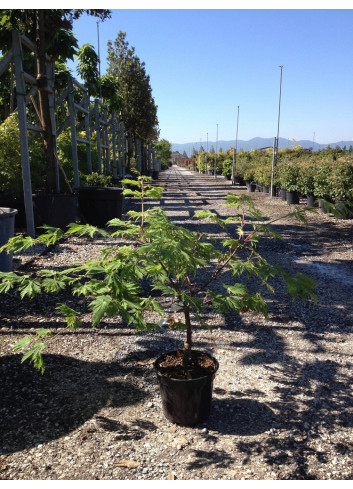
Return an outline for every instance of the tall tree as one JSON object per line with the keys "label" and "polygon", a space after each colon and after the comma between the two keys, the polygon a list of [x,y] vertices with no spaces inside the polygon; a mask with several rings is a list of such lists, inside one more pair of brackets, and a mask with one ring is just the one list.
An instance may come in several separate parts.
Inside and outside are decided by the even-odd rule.
{"label": "tall tree", "polygon": [[135,53],[135,47],[130,47],[126,39],[126,33],[120,31],[117,36],[114,42],[108,41],[108,63],[107,73],[117,78],[119,82],[121,95],[123,99],[123,106],[121,110],[121,116],[125,124],[126,134],[130,134],[133,139],[138,138],[146,142],[153,142],[157,140],[159,132],[158,126],[157,109],[152,93],[149,76],[146,72],[145,65]]}
{"label": "tall tree", "polygon": [[77,47],[77,41],[72,32],[74,20],[79,18],[84,12],[99,18],[103,20],[110,17],[110,10],[102,9],[20,9],[0,10],[0,41],[2,46],[10,46],[11,31],[16,30],[25,34],[30,38],[35,40],[37,50],[36,55],[37,83],[39,98],[39,108],[42,126],[42,135],[47,172],[46,183],[48,191],[56,191],[56,163],[54,153],[54,143],[49,104],[49,90],[46,72],[46,54],[57,60],[64,61],[73,57]]}

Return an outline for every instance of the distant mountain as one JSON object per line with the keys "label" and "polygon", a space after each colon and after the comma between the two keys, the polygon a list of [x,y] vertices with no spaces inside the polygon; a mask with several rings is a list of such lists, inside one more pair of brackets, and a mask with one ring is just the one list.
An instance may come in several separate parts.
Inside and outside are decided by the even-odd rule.
{"label": "distant mountain", "polygon": [[[238,151],[242,150],[247,151],[264,148],[271,147],[273,146],[273,138],[266,138],[256,137],[246,141],[242,140],[238,140],[237,147]],[[325,144],[321,144],[308,140],[300,140],[295,142],[295,144],[307,149],[311,147],[314,151],[324,149],[329,145],[332,149],[339,145],[342,149],[345,145],[348,149],[353,143],[352,141],[343,141]],[[200,147],[200,142],[191,142],[182,144],[172,143],[172,151],[179,151],[182,155],[184,151],[190,157],[194,147],[197,152]],[[227,151],[231,147],[235,147],[236,140],[227,141],[221,140],[217,144],[217,150]],[[283,149],[286,148],[293,148],[293,143],[291,139],[279,138],[279,147]],[[208,141],[208,150],[210,150],[212,146],[216,151],[216,142],[212,141]],[[206,151],[207,149],[207,143],[203,142],[201,144]]]}

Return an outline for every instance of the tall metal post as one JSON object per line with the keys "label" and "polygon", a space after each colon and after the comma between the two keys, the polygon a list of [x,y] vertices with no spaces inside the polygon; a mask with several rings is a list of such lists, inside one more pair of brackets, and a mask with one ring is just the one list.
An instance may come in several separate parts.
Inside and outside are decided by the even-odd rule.
{"label": "tall metal post", "polygon": [[276,162],[276,149],[278,142],[277,143],[277,139],[275,136],[273,143],[273,151],[272,166],[271,177],[270,196],[271,198],[274,197],[274,170]]}
{"label": "tall metal post", "polygon": [[273,167],[271,177],[271,185],[270,196],[273,197],[273,177],[274,169],[277,163],[278,154],[279,138],[280,116],[281,102],[282,80],[282,75],[283,65],[280,65],[280,83],[279,96],[278,115],[277,136],[275,140],[273,151]]}
{"label": "tall metal post", "polygon": [[238,134],[239,116],[239,105],[237,108],[237,122],[236,135],[235,150],[233,147],[233,156],[232,175],[231,179],[232,181],[232,185],[235,185],[236,166],[236,158],[237,148]]}
{"label": "tall metal post", "polygon": [[207,134],[207,146],[205,158],[205,173],[207,176],[208,172],[208,164],[207,160],[208,154],[208,132]]}
{"label": "tall metal post", "polygon": [[214,178],[216,179],[217,164],[217,160],[218,144],[218,123],[217,126],[217,130],[216,143],[216,147],[214,163]]}

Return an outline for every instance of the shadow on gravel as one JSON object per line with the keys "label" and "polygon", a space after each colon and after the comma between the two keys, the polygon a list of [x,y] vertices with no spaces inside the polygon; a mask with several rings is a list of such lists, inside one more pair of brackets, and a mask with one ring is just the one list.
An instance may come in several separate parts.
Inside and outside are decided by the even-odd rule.
{"label": "shadow on gravel", "polygon": [[102,408],[107,405],[117,408],[136,404],[146,397],[146,393],[127,382],[121,381],[110,381],[106,378],[122,373],[118,363],[107,364],[80,361],[69,357],[58,355],[45,355],[46,372],[43,376],[29,364],[21,364],[19,355],[0,357],[0,370],[2,377],[0,388],[0,411],[1,419],[0,442],[0,454],[11,453],[22,450],[57,439],[73,431],[90,419]]}
{"label": "shadow on gravel", "polygon": [[207,425],[210,430],[213,430],[221,435],[252,436],[262,433],[270,429],[276,417],[275,413],[264,403],[248,398],[227,398],[219,400],[214,400],[210,417]]}

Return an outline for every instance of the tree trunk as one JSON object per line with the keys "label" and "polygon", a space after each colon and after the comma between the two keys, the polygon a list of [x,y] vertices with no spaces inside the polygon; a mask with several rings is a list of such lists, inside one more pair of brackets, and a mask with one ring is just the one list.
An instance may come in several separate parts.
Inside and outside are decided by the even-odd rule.
{"label": "tree trunk", "polygon": [[37,64],[37,82],[39,101],[39,106],[42,128],[42,134],[44,149],[44,154],[46,166],[46,190],[49,192],[56,192],[56,164],[54,152],[54,137],[52,133],[52,127],[49,103],[49,89],[48,85],[46,61],[45,26],[45,9],[38,9],[36,15],[36,36],[37,54],[36,58]]}

